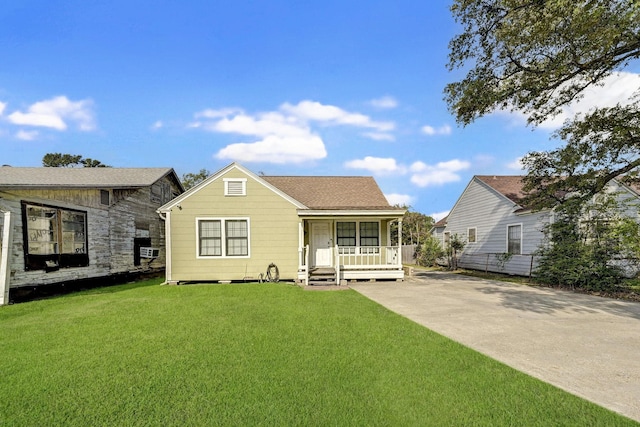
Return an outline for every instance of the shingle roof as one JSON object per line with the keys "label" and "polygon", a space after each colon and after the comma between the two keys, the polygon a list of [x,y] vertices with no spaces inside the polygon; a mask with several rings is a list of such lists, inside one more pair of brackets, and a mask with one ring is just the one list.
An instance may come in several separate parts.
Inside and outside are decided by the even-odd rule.
{"label": "shingle roof", "polygon": [[448,215],[435,222],[433,226],[434,227],[445,227],[447,223],[448,217]]}
{"label": "shingle roof", "polygon": [[108,188],[125,188],[149,186],[166,175],[173,172],[173,168],[73,168],[51,167],[16,167],[2,166],[0,170],[0,187],[28,187],[32,188],[55,187],[69,187],[78,188],[85,187]]}
{"label": "shingle roof", "polygon": [[515,203],[519,203],[526,195],[523,190],[524,183],[522,181],[524,177],[519,175],[512,176],[498,175],[484,176],[476,175],[476,178],[483,182]]}
{"label": "shingle roof", "polygon": [[365,210],[384,209],[392,209],[373,177],[351,176],[342,177],[330,176],[262,176],[261,178],[291,197],[302,203],[310,209],[337,209],[350,210],[361,209]]}

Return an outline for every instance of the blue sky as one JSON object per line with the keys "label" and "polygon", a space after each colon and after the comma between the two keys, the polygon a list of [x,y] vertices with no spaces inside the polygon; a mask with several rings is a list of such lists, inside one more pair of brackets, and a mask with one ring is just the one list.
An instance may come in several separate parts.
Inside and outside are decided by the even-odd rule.
{"label": "blue sky", "polygon": [[639,75],[629,72],[614,74],[603,87],[553,121],[535,130],[526,127],[522,114],[497,112],[461,129],[442,101],[444,85],[462,77],[462,72],[447,72],[448,42],[459,30],[450,14],[448,1],[399,0],[389,1],[165,1],[111,0],[107,2],[23,0],[0,5],[0,163],[15,166],[40,166],[43,155],[50,152],[80,154],[116,167],[173,167],[179,175],[204,168],[214,172],[235,160],[257,173],[272,175],[373,175],[390,202],[409,204],[413,210],[439,217],[451,208],[474,174],[521,174],[517,159],[532,150],[547,150],[558,145],[549,135],[564,118],[597,102],[614,103],[638,87]]}

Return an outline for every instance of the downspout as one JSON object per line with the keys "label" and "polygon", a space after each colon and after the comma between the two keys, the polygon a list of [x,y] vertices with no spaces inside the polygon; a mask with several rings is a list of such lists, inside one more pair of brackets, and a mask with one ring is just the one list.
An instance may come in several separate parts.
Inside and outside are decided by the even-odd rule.
{"label": "downspout", "polygon": [[171,279],[171,267],[172,263],[171,248],[171,239],[170,216],[170,211],[164,213],[157,210],[158,215],[165,223],[165,284],[170,283]]}
{"label": "downspout", "polygon": [[12,245],[13,233],[13,228],[11,220],[11,212],[0,208],[0,211],[3,215],[3,232],[1,238],[2,245],[0,255],[0,306],[5,305],[9,303],[10,275],[10,249]]}

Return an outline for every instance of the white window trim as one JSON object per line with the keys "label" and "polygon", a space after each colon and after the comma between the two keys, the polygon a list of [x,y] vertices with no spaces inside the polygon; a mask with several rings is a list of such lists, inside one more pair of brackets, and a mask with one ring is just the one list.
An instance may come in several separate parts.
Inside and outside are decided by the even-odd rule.
{"label": "white window trim", "polygon": [[[449,231],[444,231],[442,234],[442,243],[443,247],[446,247],[447,244],[450,243],[451,236],[451,232]],[[449,241],[447,243],[447,236],[449,237]]]}
{"label": "white window trim", "polygon": [[[478,242],[477,229],[477,227],[471,227],[467,228],[467,243],[472,244],[474,244]],[[469,230],[475,230],[474,237],[475,239],[472,243],[469,238],[470,234]]]}
{"label": "white window trim", "polygon": [[[251,231],[250,218],[246,217],[196,217],[195,221],[196,235],[196,243],[195,247],[196,251],[195,253],[197,259],[246,259],[251,257]],[[237,256],[230,256],[226,255],[226,230],[225,221],[242,220],[247,221],[247,255]],[[221,221],[221,247],[222,251],[221,255],[200,255],[200,238],[199,233],[200,229],[199,224],[200,221]]]}
{"label": "white window trim", "polygon": [[[337,220],[334,229],[334,240],[336,243],[338,238],[337,233],[337,223],[343,223],[356,222],[356,243],[355,247],[360,247],[360,223],[365,222],[378,223],[378,246],[382,246],[382,231],[381,220],[353,219],[355,220]],[[370,246],[361,246],[364,247],[372,247]]]}
{"label": "white window trim", "polygon": [[[235,197],[247,196],[246,195],[246,186],[247,178],[223,178],[224,186],[224,196]],[[229,191],[229,183],[232,182],[241,182],[242,184],[242,194],[230,194]]]}
{"label": "white window trim", "polygon": [[[355,253],[360,254],[369,249],[374,248],[379,248],[383,247],[382,242],[382,224],[381,220],[355,219],[351,220],[339,220],[335,222],[334,231],[334,242],[338,242],[337,227],[337,223],[344,223],[355,222],[356,226],[356,246],[341,246],[340,248],[341,254],[348,254],[344,248],[354,248]],[[361,236],[360,229],[360,223],[365,222],[377,223],[378,227],[378,246],[361,246],[360,243]]]}
{"label": "white window trim", "polygon": [[524,244],[523,239],[523,223],[514,223],[512,224],[507,224],[506,227],[505,253],[509,253],[509,228],[515,226],[520,226],[520,253],[518,254],[512,254],[515,255],[522,255],[523,253],[523,248]]}

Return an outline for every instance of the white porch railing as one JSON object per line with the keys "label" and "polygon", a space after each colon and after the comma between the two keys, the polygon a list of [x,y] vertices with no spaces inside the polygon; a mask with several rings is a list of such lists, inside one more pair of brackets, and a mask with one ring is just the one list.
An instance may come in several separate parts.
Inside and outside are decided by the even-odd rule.
{"label": "white porch railing", "polygon": [[[389,268],[402,267],[400,247],[396,246],[378,246],[356,247],[335,246],[332,249],[334,260],[333,265],[345,268],[365,268],[369,267],[376,268]],[[299,270],[308,272],[310,259],[310,248],[308,244],[306,246],[299,248]]]}
{"label": "white porch railing", "polygon": [[[309,245],[299,248],[299,263],[298,272],[299,270],[298,278],[303,280],[305,285],[308,285],[309,281],[309,256],[310,252],[309,249]],[[302,272],[302,276],[300,275]]]}
{"label": "white porch railing", "polygon": [[389,268],[402,268],[400,253],[400,248],[397,246],[378,246],[356,247],[346,247],[342,246],[335,249],[338,254],[338,262],[341,267],[345,269],[354,268],[376,268],[380,269]]}
{"label": "white porch railing", "polygon": [[[336,280],[347,279],[359,280],[384,279],[402,279],[404,275],[402,263],[401,248],[397,246],[381,246],[355,247],[333,246],[332,251],[332,263],[336,273]],[[310,274],[313,266],[309,264],[312,258],[309,245],[299,248],[299,260],[298,279],[306,285],[310,283]]]}

